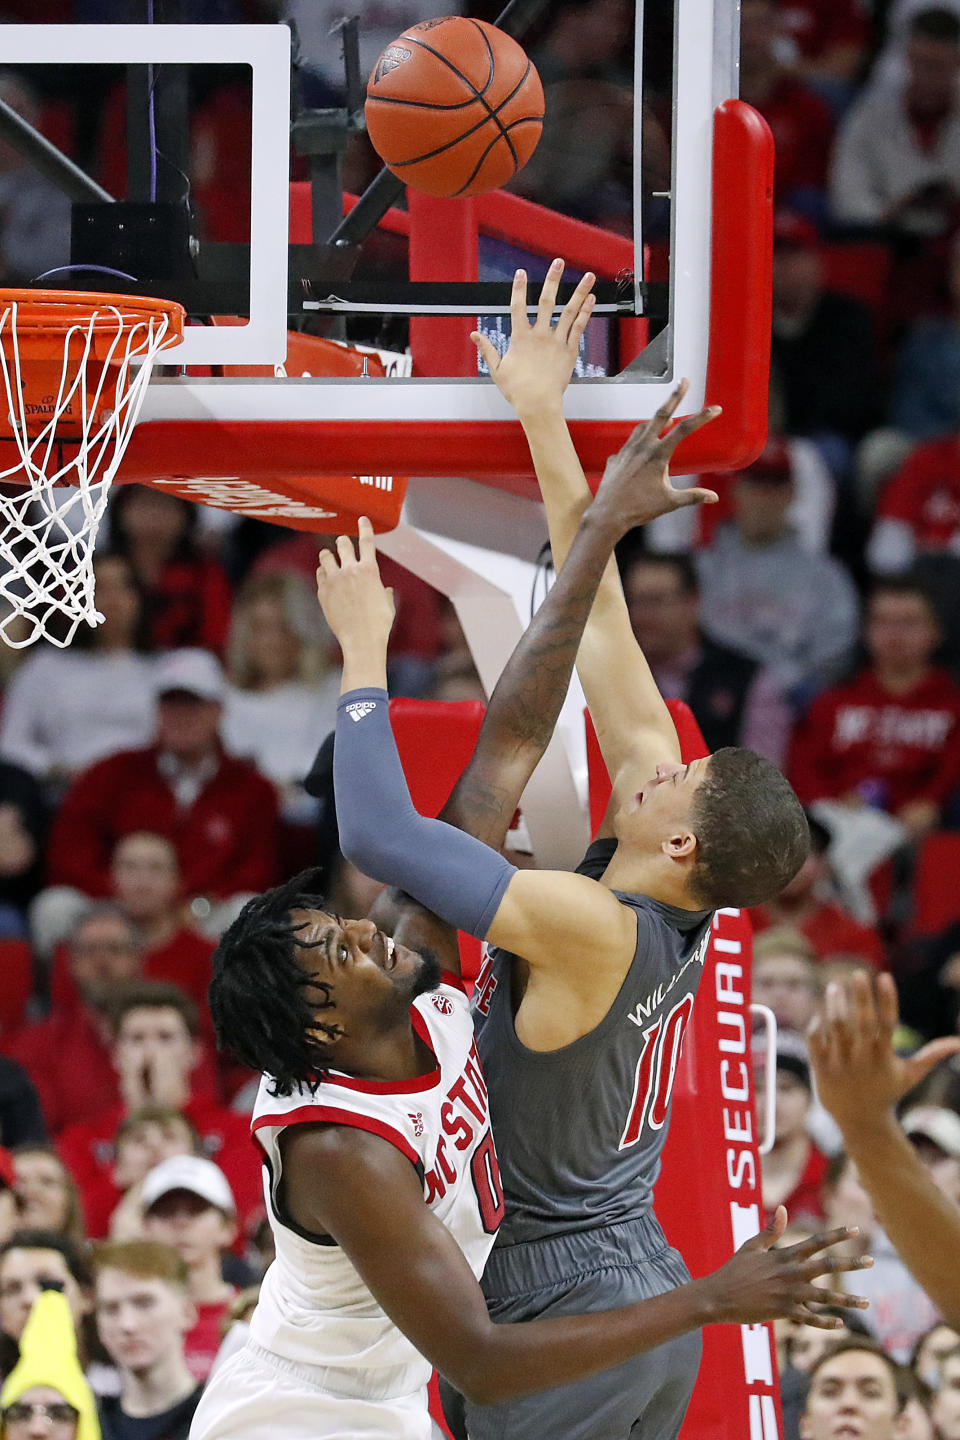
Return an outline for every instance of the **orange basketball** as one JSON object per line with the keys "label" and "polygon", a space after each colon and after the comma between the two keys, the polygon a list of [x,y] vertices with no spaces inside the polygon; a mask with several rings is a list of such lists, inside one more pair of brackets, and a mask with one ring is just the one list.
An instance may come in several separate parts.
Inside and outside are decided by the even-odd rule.
{"label": "orange basketball", "polygon": [[388,168],[407,184],[433,195],[466,197],[503,186],[528,160],[540,137],[545,102],[539,76],[521,46],[504,32],[480,20],[451,15],[410,26],[380,56],[368,82],[365,112],[369,139]]}

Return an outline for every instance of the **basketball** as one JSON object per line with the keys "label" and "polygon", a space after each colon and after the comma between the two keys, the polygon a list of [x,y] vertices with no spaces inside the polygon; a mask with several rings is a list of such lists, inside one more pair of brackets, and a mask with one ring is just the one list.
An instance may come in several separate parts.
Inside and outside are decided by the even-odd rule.
{"label": "basketball", "polygon": [[381,53],[368,82],[365,111],[368,137],[389,170],[412,187],[437,196],[465,197],[502,187],[528,161],[540,137],[545,102],[539,75],[521,46],[504,32],[480,20],[452,15],[422,22],[408,28]]}

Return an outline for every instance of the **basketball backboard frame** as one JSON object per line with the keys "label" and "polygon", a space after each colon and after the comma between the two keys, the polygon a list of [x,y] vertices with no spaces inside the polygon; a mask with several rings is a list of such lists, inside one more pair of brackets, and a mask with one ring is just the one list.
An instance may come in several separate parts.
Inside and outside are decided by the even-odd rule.
{"label": "basketball backboard frame", "polygon": [[236,64],[250,66],[252,107],[250,201],[249,322],[226,330],[208,326],[189,326],[171,358],[179,366],[213,366],[242,363],[281,364],[287,353],[287,273],[289,182],[290,30],[284,25],[122,24],[12,24],[3,26],[4,65],[180,65]]}

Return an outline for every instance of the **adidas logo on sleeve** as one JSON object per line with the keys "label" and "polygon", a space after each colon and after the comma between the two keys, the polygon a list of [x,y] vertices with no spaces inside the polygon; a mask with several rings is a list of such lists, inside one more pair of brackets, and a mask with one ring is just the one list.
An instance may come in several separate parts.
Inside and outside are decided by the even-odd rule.
{"label": "adidas logo on sleeve", "polygon": [[346,712],[354,722],[358,722],[370,713],[376,709],[376,702],[372,701],[365,702],[354,702],[346,706]]}

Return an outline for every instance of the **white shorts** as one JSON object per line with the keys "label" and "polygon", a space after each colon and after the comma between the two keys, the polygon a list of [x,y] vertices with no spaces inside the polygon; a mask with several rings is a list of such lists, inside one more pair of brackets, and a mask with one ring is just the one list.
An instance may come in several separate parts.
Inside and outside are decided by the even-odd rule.
{"label": "white shorts", "polygon": [[333,1394],[318,1383],[319,1373],[272,1355],[259,1346],[247,1345],[225,1362],[211,1378],[201,1398],[190,1429],[190,1440],[429,1440],[437,1433],[429,1416],[427,1388],[398,1398],[374,1401]]}

